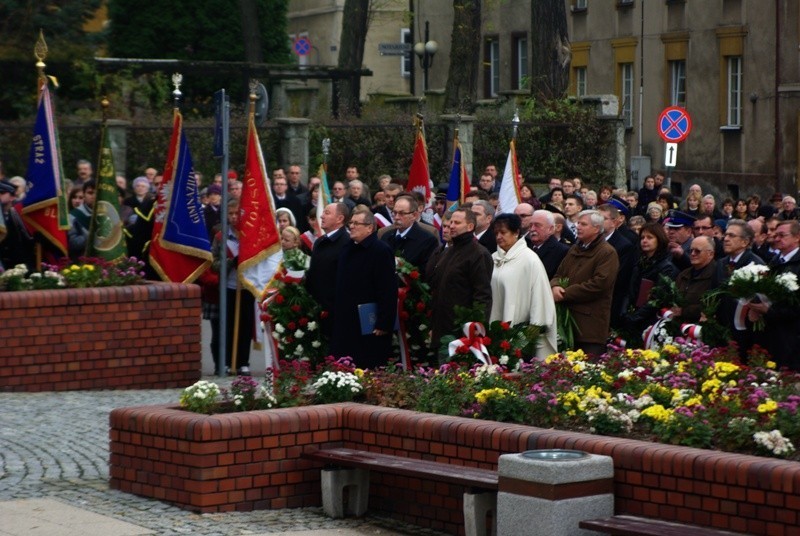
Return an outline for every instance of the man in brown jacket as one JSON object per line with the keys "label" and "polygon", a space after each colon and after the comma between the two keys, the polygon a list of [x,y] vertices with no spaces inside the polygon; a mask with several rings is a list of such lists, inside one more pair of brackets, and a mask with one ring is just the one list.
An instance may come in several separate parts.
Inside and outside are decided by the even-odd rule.
{"label": "man in brown jacket", "polygon": [[478,305],[483,308],[484,317],[473,319],[484,323],[488,320],[492,301],[491,291],[492,259],[488,251],[478,243],[474,236],[476,221],[474,213],[467,209],[457,209],[452,214],[449,226],[452,245],[446,248],[434,263],[429,263],[426,276],[431,288],[431,321],[432,333],[431,348],[435,354],[439,354],[441,336],[448,334],[457,334],[454,309],[456,305],[468,307]]}
{"label": "man in brown jacket", "polygon": [[[568,307],[576,323],[578,332],[575,333],[576,349],[582,349],[585,353],[599,355],[605,351],[609,330],[612,295],[619,263],[616,251],[603,237],[603,215],[593,209],[580,212],[577,223],[577,240],[567,253],[551,282],[554,300],[557,304],[562,303]],[[565,285],[560,284],[563,279],[568,280]]]}

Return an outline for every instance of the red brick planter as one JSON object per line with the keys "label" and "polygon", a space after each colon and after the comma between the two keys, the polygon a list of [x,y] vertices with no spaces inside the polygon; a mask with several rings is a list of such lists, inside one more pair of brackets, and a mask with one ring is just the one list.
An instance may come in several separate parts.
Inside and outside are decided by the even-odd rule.
{"label": "red brick planter", "polygon": [[[334,445],[477,467],[495,468],[500,454],[545,448],[577,449],[613,457],[615,466],[615,500],[617,513],[634,514],[755,534],[775,536],[797,534],[800,520],[800,463],[523,426],[443,416],[356,404],[331,405],[204,416],[165,406],[121,408],[111,412],[111,488],[167,501],[195,512],[215,512],[320,505],[319,467],[299,457],[305,451]],[[462,533],[461,490],[457,486],[373,473],[369,507],[407,522],[455,534]]]}
{"label": "red brick planter", "polygon": [[102,288],[0,292],[0,325],[4,329],[0,355],[0,391],[50,391],[104,389],[130,389],[184,387],[198,380],[201,373],[201,331],[199,286],[191,285],[155,283],[145,285]]}

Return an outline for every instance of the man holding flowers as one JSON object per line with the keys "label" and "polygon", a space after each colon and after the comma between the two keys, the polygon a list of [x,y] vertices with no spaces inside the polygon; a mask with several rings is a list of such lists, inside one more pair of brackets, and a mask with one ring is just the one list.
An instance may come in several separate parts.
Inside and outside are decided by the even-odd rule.
{"label": "man holding flowers", "polygon": [[800,370],[800,315],[797,308],[798,302],[798,289],[797,278],[800,274],[800,223],[796,219],[779,223],[774,235],[774,245],[779,254],[769,263],[770,271],[775,275],[777,280],[787,291],[783,297],[769,296],[774,302],[765,301],[749,304],[748,318],[754,322],[763,319],[765,326],[761,340],[779,366],[785,366],[795,370]]}

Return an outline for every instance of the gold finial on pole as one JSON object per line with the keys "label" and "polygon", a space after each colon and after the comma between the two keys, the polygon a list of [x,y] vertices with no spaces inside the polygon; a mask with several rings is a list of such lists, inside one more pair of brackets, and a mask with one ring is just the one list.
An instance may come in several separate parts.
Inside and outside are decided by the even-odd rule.
{"label": "gold finial on pole", "polygon": [[249,110],[251,115],[255,115],[255,104],[258,97],[257,92],[259,83],[257,79],[251,79],[249,83],[249,92],[250,108]]}
{"label": "gold finial on pole", "polygon": [[181,73],[174,73],[171,78],[172,83],[175,89],[173,90],[172,94],[174,102],[174,107],[178,109],[180,100],[182,93],[180,89],[183,77]]}
{"label": "gold finial on pole", "polygon": [[103,96],[101,100],[102,114],[102,121],[104,125],[107,121],[107,119],[108,109],[110,105],[110,102],[107,96]]}
{"label": "gold finial on pole", "polygon": [[39,78],[44,80],[45,76],[44,70],[46,66],[44,62],[48,53],[48,48],[42,30],[40,29],[39,37],[34,47],[34,55],[37,60],[36,67],[39,73]]}

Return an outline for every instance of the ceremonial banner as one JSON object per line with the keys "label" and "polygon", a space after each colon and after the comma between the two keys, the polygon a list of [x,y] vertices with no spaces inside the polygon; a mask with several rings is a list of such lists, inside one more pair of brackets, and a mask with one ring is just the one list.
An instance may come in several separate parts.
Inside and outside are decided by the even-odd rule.
{"label": "ceremonial banner", "polygon": [[515,140],[510,141],[510,147],[504,172],[499,194],[499,200],[498,213],[513,213],[517,206],[521,201],[520,197],[518,177],[519,177],[515,147]]}
{"label": "ceremonial banner", "polygon": [[321,229],[321,219],[324,208],[327,205],[331,202],[331,195],[328,183],[327,166],[326,164],[321,164],[318,172],[321,182],[318,194],[316,213],[317,221]]}
{"label": "ceremonial banner", "polygon": [[56,247],[63,255],[67,255],[67,232],[69,226],[68,213],[63,171],[53,108],[46,78],[41,83],[36,121],[29,156],[27,175],[29,189],[23,202],[22,214],[24,221]]}
{"label": "ceremonial banner", "polygon": [[86,246],[86,256],[91,257],[97,257],[113,262],[120,260],[126,255],[126,245],[124,233],[124,223],[120,215],[119,194],[109,135],[104,125],[101,135],[101,144],[96,185],[96,198],[89,228],[89,235]]}
{"label": "ceremonial banner", "polygon": [[191,283],[209,267],[212,261],[211,246],[206,229],[189,146],[182,128],[182,115],[176,110],[174,116],[173,129],[163,176],[163,181],[158,188],[149,258],[151,265],[163,280],[171,282]]}
{"label": "ceremonial banner", "polygon": [[250,113],[245,162],[245,171],[242,195],[240,202],[240,209],[238,277],[242,287],[248,290],[259,302],[262,298],[262,294],[275,272],[275,263],[270,261],[269,257],[280,250],[280,238],[274,213],[274,206],[268,182],[268,178],[254,119],[254,114]]}
{"label": "ceremonial banner", "polygon": [[446,197],[448,208],[453,207],[453,210],[463,203],[466,195],[470,190],[470,181],[466,169],[463,163],[463,154],[461,145],[457,137],[454,141],[454,147],[453,160],[450,175],[448,189]]}
{"label": "ceremonial banner", "polygon": [[428,160],[427,148],[422,127],[422,122],[420,121],[417,128],[414,151],[411,164],[408,181],[406,187],[406,191],[420,191],[424,196],[426,205],[430,202],[431,194]]}

